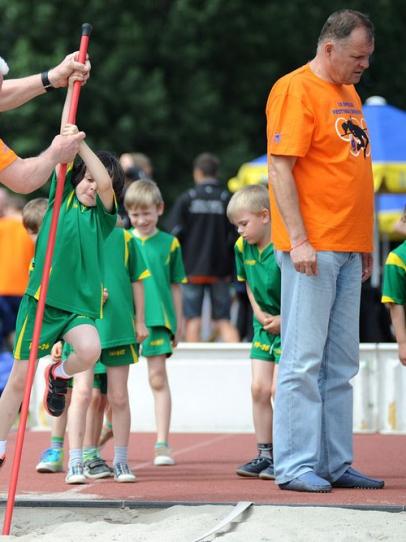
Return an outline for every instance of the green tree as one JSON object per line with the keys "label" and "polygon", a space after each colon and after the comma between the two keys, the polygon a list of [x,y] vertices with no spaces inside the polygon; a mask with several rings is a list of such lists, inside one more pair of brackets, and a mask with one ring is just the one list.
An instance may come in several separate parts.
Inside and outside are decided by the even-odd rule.
{"label": "green tree", "polygon": [[[196,154],[206,150],[216,153],[222,161],[222,176],[224,180],[233,175],[241,163],[265,152],[266,144],[264,108],[269,90],[277,78],[312,58],[321,26],[330,12],[347,6],[347,2],[332,0],[327,7],[324,2],[310,3],[304,0],[292,0],[288,3],[265,0],[148,0],[131,4],[124,0],[96,0],[63,2],[59,0],[21,0],[13,3],[1,0],[2,30],[0,37],[0,54],[9,61],[12,78],[38,72],[51,66],[67,53],[77,48],[82,22],[91,22],[94,27],[89,50],[92,60],[92,78],[82,92],[78,117],[78,125],[87,132],[90,144],[95,148],[108,148],[118,153],[135,150],[147,153],[153,159],[157,178],[169,203],[191,183],[191,163]],[[393,64],[403,49],[405,21],[403,2],[399,0],[353,0],[351,7],[369,13],[376,26],[376,52],[372,66],[359,88],[362,98],[379,93],[396,106],[405,107],[403,84],[406,75],[404,63]],[[38,98],[15,111],[2,113],[2,136],[22,155],[38,153],[57,132],[64,95],[59,91]]]}

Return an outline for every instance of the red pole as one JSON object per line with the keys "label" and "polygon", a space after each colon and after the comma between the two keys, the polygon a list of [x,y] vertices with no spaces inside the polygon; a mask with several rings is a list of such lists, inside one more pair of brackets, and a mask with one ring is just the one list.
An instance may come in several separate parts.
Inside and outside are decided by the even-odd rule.
{"label": "red pole", "polygon": [[[17,435],[15,453],[13,461],[2,535],[9,535],[15,501],[16,488],[18,479],[30,400],[31,392],[35,371],[44,310],[49,281],[50,272],[56,236],[58,222],[64,187],[67,168],[67,164],[61,164],[59,169],[55,199],[45,260],[33,333],[32,346],[28,363],[28,368]],[[78,61],[84,64],[86,60],[88,45],[92,26],[86,23],[82,25],[82,31]],[[75,81],[72,96],[72,100],[68,117],[68,123],[73,124],[75,123],[81,87],[80,81]]]}

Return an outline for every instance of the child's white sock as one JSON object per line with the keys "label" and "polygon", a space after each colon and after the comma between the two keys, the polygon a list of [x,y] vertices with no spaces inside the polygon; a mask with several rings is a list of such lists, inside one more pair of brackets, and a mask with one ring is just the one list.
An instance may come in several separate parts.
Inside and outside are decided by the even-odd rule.
{"label": "child's white sock", "polygon": [[4,455],[6,451],[7,440],[0,440],[0,456]]}
{"label": "child's white sock", "polygon": [[57,377],[65,379],[69,379],[73,376],[68,374],[67,374],[64,368],[65,366],[65,362],[63,362],[55,368],[53,372],[53,374],[56,378]]}
{"label": "child's white sock", "polygon": [[114,457],[113,464],[114,466],[120,463],[127,464],[128,462],[128,447],[114,447]]}

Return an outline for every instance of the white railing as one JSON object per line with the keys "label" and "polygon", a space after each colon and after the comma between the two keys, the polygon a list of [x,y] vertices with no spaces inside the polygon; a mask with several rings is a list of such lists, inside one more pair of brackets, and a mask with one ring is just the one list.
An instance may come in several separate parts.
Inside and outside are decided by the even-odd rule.
{"label": "white railing", "polygon": [[[249,344],[199,343],[181,343],[167,363],[172,392],[173,408],[171,429],[175,432],[253,432],[251,409]],[[354,379],[354,432],[406,433],[406,382],[406,367],[402,367],[397,357],[396,344],[373,344],[367,343],[360,346],[360,372]],[[133,431],[154,431],[155,427],[152,397],[148,383],[146,360],[141,358],[139,363],[131,367],[129,383]],[[49,420],[41,404],[44,390],[43,367],[49,360],[45,358],[40,360],[31,399],[30,423],[33,428],[44,429],[49,427]]]}

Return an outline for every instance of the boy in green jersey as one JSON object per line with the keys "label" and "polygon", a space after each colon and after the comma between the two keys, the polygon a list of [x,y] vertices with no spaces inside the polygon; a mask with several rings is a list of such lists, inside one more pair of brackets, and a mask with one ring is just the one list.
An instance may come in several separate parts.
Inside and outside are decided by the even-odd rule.
{"label": "boy in green jersey", "polygon": [[149,382],[154,398],[157,433],[154,464],[158,466],[175,464],[168,444],[171,409],[171,397],[166,368],[166,358],[170,356],[180,337],[182,322],[182,301],[180,284],[186,280],[180,245],[176,237],[161,231],[157,227],[158,219],[162,215],[164,207],[162,196],[155,182],[148,180],[139,180],[131,184],[126,191],[124,203],[133,228],[132,232],[152,276],[144,281],[145,293],[145,318],[149,335],[142,345],[142,355],[147,357]]}
{"label": "boy in green jersey", "polygon": [[271,401],[275,388],[277,368],[281,353],[280,326],[280,307],[281,279],[280,270],[276,262],[271,238],[269,194],[264,185],[251,185],[234,194],[227,207],[227,217],[236,226],[240,236],[235,245],[235,256],[237,276],[238,280],[246,282],[247,293],[254,313],[253,327],[254,333],[250,355],[251,360],[252,378],[251,387],[254,425],[257,442],[258,456],[237,469],[237,474],[241,476],[274,479],[274,472],[272,442],[272,433],[273,411]]}
{"label": "boy in green jersey", "polygon": [[385,262],[382,297],[382,302],[388,306],[398,346],[398,354],[401,363],[406,366],[406,319],[405,315],[406,303],[406,241],[405,241],[389,254]]}
{"label": "boy in green jersey", "polygon": [[[74,350],[66,360],[49,366],[45,371],[46,387],[44,406],[51,415],[60,416],[64,411],[67,382],[73,375],[93,367],[100,355],[100,340],[94,321],[102,316],[103,274],[103,244],[116,225],[116,206],[114,192],[121,193],[124,175],[117,159],[109,153],[101,152],[97,155],[82,141],[80,148],[80,155],[83,161],[74,170],[70,167],[66,177],[46,302],[39,345],[39,353],[41,357],[49,353],[54,343],[62,338],[73,346]],[[53,174],[48,207],[36,244],[34,263],[26,293],[22,300],[18,314],[14,352],[15,361],[6,387],[0,399],[0,465],[4,460],[7,436],[18,412],[23,396],[36,311],[56,189],[56,173]],[[78,131],[77,127],[65,124],[71,100],[74,76],[70,80],[61,125],[61,135],[71,135]]]}

